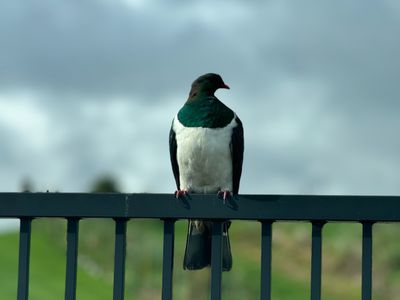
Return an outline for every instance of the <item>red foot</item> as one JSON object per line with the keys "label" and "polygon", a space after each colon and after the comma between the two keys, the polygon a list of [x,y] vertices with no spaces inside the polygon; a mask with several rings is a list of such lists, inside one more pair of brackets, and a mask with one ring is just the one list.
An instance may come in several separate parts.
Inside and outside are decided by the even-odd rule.
{"label": "red foot", "polygon": [[178,200],[179,197],[188,195],[189,191],[187,189],[183,189],[181,190],[176,190],[175,192],[175,196]]}
{"label": "red foot", "polygon": [[226,190],[223,190],[218,192],[218,197],[223,197],[221,198],[225,201],[228,198],[232,197],[232,193],[230,191]]}

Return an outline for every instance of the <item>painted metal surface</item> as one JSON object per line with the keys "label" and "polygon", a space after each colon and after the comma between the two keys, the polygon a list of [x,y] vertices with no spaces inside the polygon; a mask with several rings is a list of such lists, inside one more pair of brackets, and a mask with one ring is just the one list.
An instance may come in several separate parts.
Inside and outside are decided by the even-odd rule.
{"label": "painted metal surface", "polygon": [[131,218],[188,219],[188,218],[230,220],[240,219],[245,220],[271,220],[338,221],[400,221],[400,196],[341,196],[297,195],[241,195],[223,202],[215,195],[195,194],[176,200],[173,194],[125,194],[55,193],[0,193],[0,218],[38,217],[119,218]]}
{"label": "painted metal surface", "polygon": [[331,196],[309,195],[243,195],[223,201],[215,195],[192,195],[178,199],[171,194],[126,194],[112,193],[100,194],[78,193],[0,193],[0,218],[17,218],[21,220],[20,233],[18,287],[18,300],[27,300],[29,293],[29,274],[31,223],[33,218],[42,217],[66,218],[68,222],[67,233],[67,255],[65,299],[74,300],[76,293],[76,284],[79,230],[79,219],[84,218],[114,218],[116,227],[115,231],[114,284],[113,299],[124,300],[126,244],[126,228],[128,220],[132,218],[151,218],[164,220],[163,270],[162,285],[162,300],[173,300],[173,276],[175,221],[179,219],[205,219],[213,221],[212,236],[211,286],[210,295],[212,300],[220,300],[222,296],[221,290],[222,274],[222,223],[227,220],[256,220],[261,222],[262,229],[261,240],[261,280],[260,299],[271,300],[272,222],[281,220],[306,221],[312,222],[311,281],[311,300],[321,300],[321,278],[323,225],[330,221],[340,221],[361,222],[363,226],[362,279],[362,300],[370,300],[372,296],[372,240],[373,234],[372,225],[376,222],[400,222],[400,196]]}

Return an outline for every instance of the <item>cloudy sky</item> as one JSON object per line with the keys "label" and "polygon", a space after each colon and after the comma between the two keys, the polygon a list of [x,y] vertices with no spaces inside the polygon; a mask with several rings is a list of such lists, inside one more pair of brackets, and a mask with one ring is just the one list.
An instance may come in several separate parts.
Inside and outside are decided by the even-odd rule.
{"label": "cloudy sky", "polygon": [[124,192],[173,192],[175,187],[169,161],[168,136],[171,119],[187,98],[191,82],[198,76],[208,72],[220,73],[231,89],[216,92],[218,97],[237,112],[245,126],[245,156],[241,193],[370,194],[400,194],[400,138],[400,81],[400,40],[398,36],[400,25],[400,3],[396,1],[282,1],[220,1],[94,0],[76,1],[16,0],[0,2],[0,191],[18,191],[24,179],[29,178],[38,190],[77,192],[86,190],[96,178],[104,174],[111,174],[117,178]]}

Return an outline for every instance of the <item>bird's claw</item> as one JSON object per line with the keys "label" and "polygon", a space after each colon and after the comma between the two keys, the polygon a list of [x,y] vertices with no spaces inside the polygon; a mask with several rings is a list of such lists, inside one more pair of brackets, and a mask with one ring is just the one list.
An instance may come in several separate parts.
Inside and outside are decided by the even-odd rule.
{"label": "bird's claw", "polygon": [[183,189],[181,190],[176,190],[175,192],[175,196],[177,199],[183,196],[187,196],[189,192],[187,189]]}
{"label": "bird's claw", "polygon": [[232,198],[232,193],[228,190],[222,190],[218,192],[218,197],[223,199],[223,200],[225,204],[226,199],[230,198],[231,196]]}

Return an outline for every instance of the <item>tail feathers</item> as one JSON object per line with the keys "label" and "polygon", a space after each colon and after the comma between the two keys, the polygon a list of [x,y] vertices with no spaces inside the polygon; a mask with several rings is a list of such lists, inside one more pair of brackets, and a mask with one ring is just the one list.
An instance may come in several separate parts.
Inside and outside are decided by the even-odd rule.
{"label": "tail feathers", "polygon": [[[186,270],[198,270],[211,265],[211,229],[212,223],[194,220],[190,220],[188,224],[188,230],[186,246],[183,267]],[[230,271],[232,267],[232,258],[228,230],[230,222],[226,222],[223,227],[222,248],[222,271]]]}
{"label": "tail feathers", "polygon": [[185,270],[196,270],[201,269],[210,265],[211,257],[211,242],[208,230],[204,225],[203,222],[190,220],[188,224],[188,230],[186,246],[184,259],[183,266]]}

